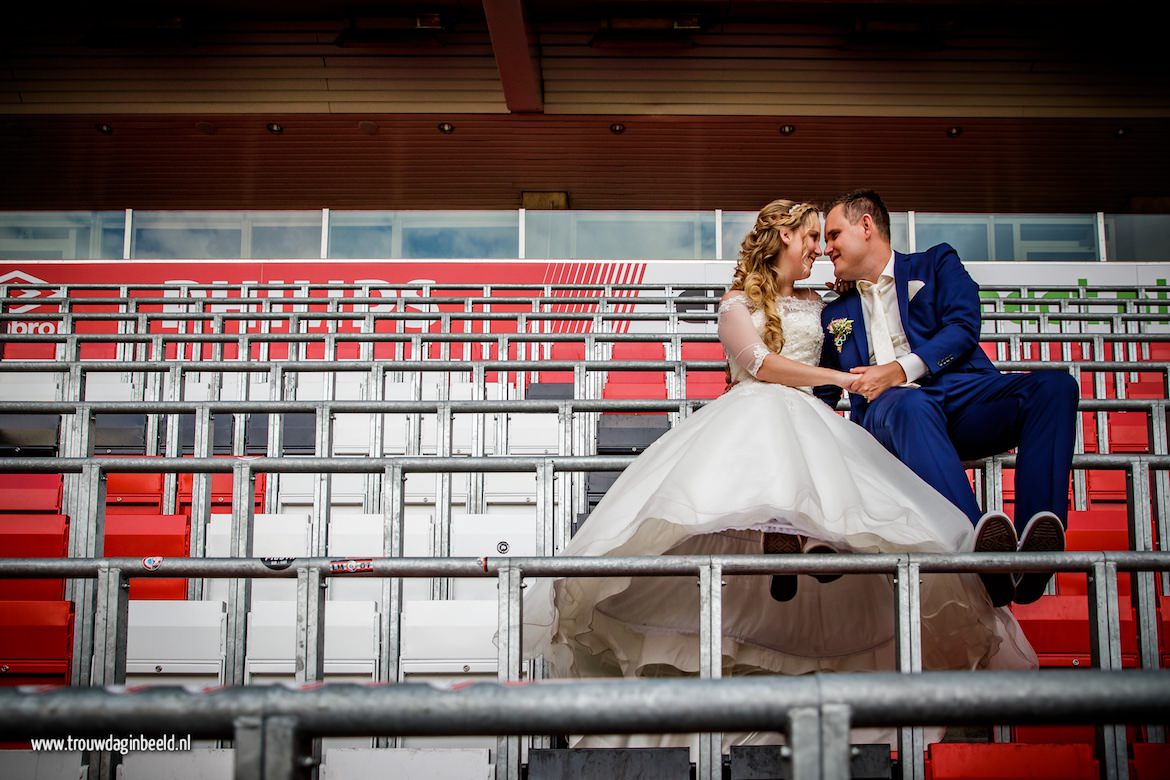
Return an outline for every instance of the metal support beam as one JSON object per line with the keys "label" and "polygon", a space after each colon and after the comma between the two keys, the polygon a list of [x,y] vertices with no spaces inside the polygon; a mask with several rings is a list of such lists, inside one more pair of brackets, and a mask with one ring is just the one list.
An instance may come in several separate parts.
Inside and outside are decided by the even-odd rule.
{"label": "metal support beam", "polygon": [[[921,636],[920,566],[907,557],[899,562],[895,581],[897,602],[896,629],[898,660],[898,671],[904,674],[917,674],[922,672]],[[899,729],[899,752],[903,780],[921,780],[925,779],[924,736],[921,726],[906,726]],[[999,477],[998,463],[994,463],[994,481]]]}
{"label": "metal support beam", "polygon": [[[705,679],[720,679],[722,674],[722,566],[716,563],[709,563],[699,569],[700,611],[699,639],[700,645],[700,676]],[[722,734],[717,732],[699,734],[698,766],[696,775],[699,780],[722,780]]]}
{"label": "metal support beam", "polygon": [[[498,583],[498,633],[499,639],[497,676],[501,683],[521,680],[522,614],[522,578],[521,569],[508,563],[502,566],[499,572]],[[496,780],[519,780],[521,765],[521,745],[519,735],[510,734],[497,737],[496,770]]]}
{"label": "metal support beam", "polygon": [[[1101,669],[1122,670],[1118,582],[1117,564],[1103,560],[1095,565],[1089,579],[1089,617],[1092,658],[1094,666]],[[1113,779],[1124,780],[1128,779],[1128,757],[1126,729],[1122,725],[1103,723],[1097,727],[1097,744],[1104,776]]]}
{"label": "metal support beam", "polygon": [[[251,604],[251,579],[245,577],[231,579],[227,607],[227,638],[224,676],[226,685],[243,685],[245,681],[245,668],[247,619]],[[233,499],[230,544],[230,556],[240,558],[250,558],[253,554],[254,528],[254,478],[249,461],[235,461],[233,465]]]}

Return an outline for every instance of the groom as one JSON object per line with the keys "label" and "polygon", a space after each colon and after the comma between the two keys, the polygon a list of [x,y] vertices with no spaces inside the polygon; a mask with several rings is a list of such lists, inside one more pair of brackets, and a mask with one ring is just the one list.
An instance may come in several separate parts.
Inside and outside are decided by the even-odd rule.
{"label": "groom", "polygon": [[[1063,551],[1078,391],[1077,383],[1068,373],[1049,371],[1004,374],[997,370],[978,345],[981,323],[978,289],[952,247],[945,243],[909,256],[891,251],[888,211],[875,191],[856,191],[838,198],[827,207],[824,235],[837,280],[854,281],[857,285],[826,306],[822,314],[826,334],[821,364],[860,375],[850,394],[851,417],[922,478],[964,512],[976,526],[975,552]],[[1018,447],[1016,474],[1016,525],[1000,512],[981,513],[961,461],[998,454]],[[1040,598],[1051,575],[1046,573],[996,573],[980,575],[994,606],[1032,602]],[[840,387],[820,387],[816,394],[832,406],[840,399]]]}

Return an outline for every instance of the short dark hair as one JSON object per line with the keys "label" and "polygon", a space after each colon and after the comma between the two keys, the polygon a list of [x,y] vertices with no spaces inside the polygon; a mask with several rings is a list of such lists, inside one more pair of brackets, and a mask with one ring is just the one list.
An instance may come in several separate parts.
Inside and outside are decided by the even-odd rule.
{"label": "short dark hair", "polygon": [[856,224],[864,214],[870,214],[878,232],[886,241],[890,241],[890,218],[889,213],[883,201],[876,191],[870,190],[856,190],[840,196],[827,205],[823,210],[826,215],[834,208],[839,205],[843,206],[844,215],[850,224]]}

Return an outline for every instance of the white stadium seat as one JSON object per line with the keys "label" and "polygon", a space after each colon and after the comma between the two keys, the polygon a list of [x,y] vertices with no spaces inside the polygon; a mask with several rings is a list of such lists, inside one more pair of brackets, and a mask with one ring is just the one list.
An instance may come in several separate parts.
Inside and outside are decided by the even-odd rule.
{"label": "white stadium seat", "polygon": [[373,777],[421,778],[429,780],[488,780],[495,775],[490,750],[481,748],[377,749],[332,748],[325,751],[320,776],[322,780],[346,780],[350,778]]}
{"label": "white stadium seat", "polygon": [[127,657],[127,684],[215,684],[221,680],[225,655],[225,611],[223,601],[162,601],[130,600],[129,607]]}
{"label": "white stadium seat", "polygon": [[[255,557],[303,557],[309,553],[309,515],[304,513],[292,513],[270,514],[261,513],[254,516],[253,550]],[[212,514],[206,538],[207,557],[230,557],[230,541],[231,515]],[[296,588],[295,579],[254,579],[252,589],[253,601],[274,600],[295,600]],[[208,599],[227,601],[229,579],[208,579],[204,589]]]}
{"label": "white stadium seat", "polygon": [[118,768],[118,777],[122,780],[217,780],[234,775],[234,750],[222,748],[202,748],[196,747],[188,751],[176,752],[137,752],[127,754]]}
{"label": "white stadium seat", "polygon": [[85,780],[85,771],[82,765],[82,754],[76,751],[66,752],[49,752],[13,749],[0,751],[0,778],[10,778],[22,780]]}
{"label": "white stadium seat", "polygon": [[[377,666],[378,632],[378,616],[373,602],[327,601],[325,607],[325,673],[333,680],[373,680]],[[295,649],[296,601],[253,601],[248,620],[246,674],[247,679],[290,679],[294,671]]]}

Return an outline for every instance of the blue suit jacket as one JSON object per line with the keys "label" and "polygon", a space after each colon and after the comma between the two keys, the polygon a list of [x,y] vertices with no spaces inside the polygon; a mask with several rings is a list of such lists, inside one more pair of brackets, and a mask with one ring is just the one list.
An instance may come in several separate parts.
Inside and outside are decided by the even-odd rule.
{"label": "blue suit jacket", "polygon": [[[936,385],[945,391],[948,376],[984,372],[999,373],[978,344],[981,326],[980,304],[977,285],[967,272],[954,249],[945,243],[921,252],[908,255],[895,252],[894,275],[901,322],[912,351],[926,362],[928,373],[917,381],[921,386]],[[821,365],[846,371],[869,364],[869,349],[860,294],[854,288],[824,307],[822,318],[825,335]],[[841,317],[852,321],[852,330],[838,351],[828,324]],[[864,397],[850,393],[851,419],[859,424],[863,422],[868,404]],[[842,392],[839,387],[816,387],[816,394],[834,407]],[[911,301],[908,291],[911,280],[923,283]]]}

